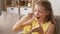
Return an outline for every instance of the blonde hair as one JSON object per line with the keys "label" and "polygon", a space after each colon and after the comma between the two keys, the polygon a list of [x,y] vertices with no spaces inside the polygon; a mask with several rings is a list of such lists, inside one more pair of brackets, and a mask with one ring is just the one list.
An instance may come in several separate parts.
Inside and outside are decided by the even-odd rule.
{"label": "blonde hair", "polygon": [[57,28],[56,27],[56,21],[55,23],[53,12],[52,7],[50,2],[46,0],[41,0],[36,2],[37,5],[41,5],[45,7],[45,11],[46,9],[49,13],[48,17],[47,15],[46,17],[47,21],[51,21],[55,26],[55,33]]}
{"label": "blonde hair", "polygon": [[55,24],[54,19],[52,7],[50,2],[45,0],[41,0],[36,2],[37,5],[41,5],[45,7],[45,10],[49,12],[49,15],[47,16],[46,17],[47,20],[50,21]]}

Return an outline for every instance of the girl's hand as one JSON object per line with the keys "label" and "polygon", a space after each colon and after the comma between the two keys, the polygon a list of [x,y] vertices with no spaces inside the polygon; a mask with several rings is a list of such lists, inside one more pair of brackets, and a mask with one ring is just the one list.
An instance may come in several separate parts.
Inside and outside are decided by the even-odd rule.
{"label": "girl's hand", "polygon": [[41,26],[38,28],[36,28],[31,31],[33,32],[37,32],[41,34],[44,34],[43,29]]}
{"label": "girl's hand", "polygon": [[44,32],[42,26],[40,26],[39,29],[40,29],[40,33],[43,34],[44,34]]}

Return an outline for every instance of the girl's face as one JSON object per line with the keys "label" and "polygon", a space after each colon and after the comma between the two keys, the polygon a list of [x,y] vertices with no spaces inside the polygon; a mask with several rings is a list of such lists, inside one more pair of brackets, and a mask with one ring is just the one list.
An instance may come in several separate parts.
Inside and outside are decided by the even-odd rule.
{"label": "girl's face", "polygon": [[38,20],[43,19],[45,19],[48,14],[49,14],[48,11],[46,11],[44,6],[38,5],[40,6],[36,5],[35,7],[35,11],[34,16],[37,17]]}

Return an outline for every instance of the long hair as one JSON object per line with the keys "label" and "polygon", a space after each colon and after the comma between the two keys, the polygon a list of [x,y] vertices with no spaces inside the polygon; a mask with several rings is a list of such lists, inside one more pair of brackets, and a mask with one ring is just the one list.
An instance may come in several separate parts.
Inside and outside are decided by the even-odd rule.
{"label": "long hair", "polygon": [[47,20],[53,22],[51,23],[55,24],[54,19],[52,7],[50,2],[46,0],[41,0],[36,2],[37,5],[41,5],[45,7],[45,11],[46,9],[49,13],[48,17],[47,15],[46,18]]}
{"label": "long hair", "polygon": [[48,0],[41,0],[36,2],[37,5],[41,5],[45,7],[45,11],[46,9],[49,13],[48,17],[47,15],[46,17],[47,21],[51,21],[55,26],[56,28],[56,23],[54,19],[53,12],[51,4]]}

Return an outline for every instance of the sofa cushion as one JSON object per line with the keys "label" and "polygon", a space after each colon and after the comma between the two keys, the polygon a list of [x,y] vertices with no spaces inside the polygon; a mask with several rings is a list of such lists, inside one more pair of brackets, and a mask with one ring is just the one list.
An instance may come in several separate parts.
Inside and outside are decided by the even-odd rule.
{"label": "sofa cushion", "polygon": [[56,23],[56,34],[60,34],[60,16],[56,16],[55,14],[54,19]]}
{"label": "sofa cushion", "polygon": [[0,18],[0,30],[1,34],[17,34],[17,32],[13,32],[12,29],[13,25],[19,20],[19,18],[18,14],[6,12],[2,12],[2,14]]}

